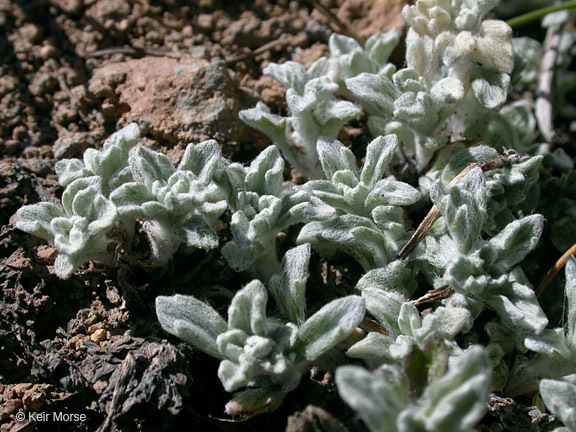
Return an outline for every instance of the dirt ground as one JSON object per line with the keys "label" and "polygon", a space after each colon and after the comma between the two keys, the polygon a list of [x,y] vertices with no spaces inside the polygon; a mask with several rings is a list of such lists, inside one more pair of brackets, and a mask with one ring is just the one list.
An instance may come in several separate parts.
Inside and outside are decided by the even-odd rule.
{"label": "dirt ground", "polygon": [[[337,20],[360,37],[402,26],[402,0],[325,0],[321,1],[339,20],[326,18],[314,1],[258,0],[232,2],[213,0],[0,0],[0,253],[0,431],[93,431],[97,430],[146,431],[182,430],[199,431],[365,431],[363,424],[338,397],[331,373],[314,369],[278,410],[241,423],[221,419],[227,397],[216,375],[218,363],[161,331],[152,308],[156,296],[175,293],[192,294],[209,300],[223,312],[231,294],[246,280],[228,268],[216,251],[177,258],[160,272],[146,268],[145,239],[114,269],[94,265],[86,266],[69,281],[58,280],[51,271],[56,252],[46,243],[15,229],[13,215],[19,207],[42,200],[57,201],[62,192],[53,169],[56,161],[80,156],[87,147],[99,148],[109,135],[132,121],[140,123],[144,144],[167,153],[177,162],[187,143],[213,138],[218,140],[228,158],[246,162],[270,142],[238,120],[238,112],[262,100],[277,112],[285,112],[282,86],[260,74],[267,63],[293,60],[308,64],[327,52],[327,39],[333,31],[343,31]],[[17,423],[14,416],[21,410],[27,413],[65,413],[83,416],[69,422],[43,421],[39,416]],[[507,403],[494,402],[494,412]]]}

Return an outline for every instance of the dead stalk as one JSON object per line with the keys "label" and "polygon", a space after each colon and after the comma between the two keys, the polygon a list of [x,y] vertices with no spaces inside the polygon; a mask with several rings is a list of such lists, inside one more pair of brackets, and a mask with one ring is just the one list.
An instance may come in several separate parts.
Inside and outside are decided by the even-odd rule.
{"label": "dead stalk", "polygon": [[448,285],[444,285],[437,288],[433,289],[429,291],[423,296],[415,300],[411,300],[410,303],[417,307],[432,302],[450,297],[454,294],[454,290]]}
{"label": "dead stalk", "polygon": [[537,297],[540,297],[546,288],[549,284],[554,278],[559,271],[563,269],[569,257],[576,254],[576,243],[572,247],[567,250],[549,271],[538,287],[536,293]]}

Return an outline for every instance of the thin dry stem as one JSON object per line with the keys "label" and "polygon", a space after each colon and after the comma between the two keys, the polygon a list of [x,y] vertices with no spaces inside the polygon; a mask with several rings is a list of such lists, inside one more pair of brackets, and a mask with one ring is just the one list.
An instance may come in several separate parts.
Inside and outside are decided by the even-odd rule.
{"label": "thin dry stem", "polygon": [[430,290],[423,296],[415,300],[411,300],[410,303],[417,307],[432,302],[450,297],[454,294],[454,290],[448,285],[444,285],[437,288]]}
{"label": "thin dry stem", "polygon": [[382,334],[386,336],[390,336],[390,334],[387,329],[377,322],[369,318],[364,318],[364,319],[360,324],[359,326],[363,331],[368,332],[376,332]]}
{"label": "thin dry stem", "polygon": [[317,10],[327,18],[331,23],[337,27],[335,30],[343,34],[356,40],[360,45],[364,44],[365,40],[337,17],[334,13],[318,0],[310,0],[316,10]]}
{"label": "thin dry stem", "polygon": [[576,254],[576,243],[572,247],[567,250],[549,271],[538,287],[536,293],[537,297],[540,297],[547,287],[557,274],[559,271],[563,269],[569,257]]}

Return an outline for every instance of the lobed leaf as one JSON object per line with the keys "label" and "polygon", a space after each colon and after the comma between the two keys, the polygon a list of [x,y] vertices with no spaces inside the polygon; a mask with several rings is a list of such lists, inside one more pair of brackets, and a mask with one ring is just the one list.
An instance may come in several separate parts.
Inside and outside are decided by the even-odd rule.
{"label": "lobed leaf", "polygon": [[304,322],[306,317],[306,301],[305,297],[306,283],[309,276],[308,268],[311,252],[310,244],[305,244],[291,249],[285,255],[281,264],[281,273],[272,276],[268,284],[269,289],[273,296],[278,306],[283,317],[290,322],[300,324]]}
{"label": "lobed leaf", "polygon": [[319,158],[327,180],[331,180],[336,172],[346,170],[356,174],[357,172],[356,159],[352,152],[341,143],[339,141],[325,137],[320,137],[317,143],[317,147]]}
{"label": "lobed leaf", "polygon": [[368,146],[365,159],[360,176],[360,180],[369,187],[371,187],[381,180],[398,147],[398,137],[393,134],[389,135],[376,137]]}
{"label": "lobed leaf", "polygon": [[133,177],[137,180],[150,187],[154,181],[167,181],[170,176],[175,172],[175,168],[172,165],[169,160],[164,154],[152,151],[143,147],[136,147],[130,151],[128,160]]}
{"label": "lobed leaf", "polygon": [[248,334],[259,335],[264,334],[266,329],[266,317],[267,293],[263,284],[257,280],[253,280],[242,289],[236,293],[228,310],[228,327],[231,329],[238,329],[243,331]]}
{"label": "lobed leaf", "polygon": [[41,202],[39,203],[25,206],[19,209],[16,214],[17,218],[16,223],[16,227],[23,231],[49,241],[54,241],[54,233],[51,227],[52,220],[58,217],[63,217],[64,213],[59,207],[52,203],[48,202]]}

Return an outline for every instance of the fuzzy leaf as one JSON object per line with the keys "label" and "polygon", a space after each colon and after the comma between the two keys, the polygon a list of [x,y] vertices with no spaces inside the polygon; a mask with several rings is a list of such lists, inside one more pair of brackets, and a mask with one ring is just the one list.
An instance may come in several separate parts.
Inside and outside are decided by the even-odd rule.
{"label": "fuzzy leaf", "polygon": [[299,94],[303,94],[304,90],[304,86],[307,80],[307,73],[303,66],[298,63],[289,60],[288,62],[281,64],[272,63],[263,69],[263,74],[271,77],[277,80],[285,89],[294,88]]}
{"label": "fuzzy leaf", "polygon": [[78,179],[71,183],[65,190],[62,195],[61,203],[64,208],[66,214],[71,215],[75,214],[74,206],[74,202],[78,193],[82,191],[93,190],[100,190],[101,180],[98,176],[87,177]]}
{"label": "fuzzy leaf", "polygon": [[495,109],[502,105],[506,101],[508,88],[510,81],[509,75],[505,73],[493,72],[485,71],[485,70],[471,81],[471,86],[478,101],[485,107],[489,109]]}
{"label": "fuzzy leaf", "polygon": [[504,271],[511,268],[523,260],[527,254],[534,249],[540,238],[543,229],[544,219],[543,215],[532,215],[508,224],[504,230],[499,234],[488,242],[494,247],[498,254],[498,258],[494,264],[498,268]]}
{"label": "fuzzy leaf", "polygon": [[530,350],[537,353],[542,354],[548,357],[570,359],[572,355],[567,345],[567,339],[562,328],[557,328],[553,329],[546,329],[537,335],[529,335],[525,338],[524,343],[525,347]]}
{"label": "fuzzy leaf", "polygon": [[142,147],[136,147],[129,152],[129,164],[134,178],[150,187],[155,180],[167,180],[175,171],[175,169],[165,155]]}
{"label": "fuzzy leaf", "polygon": [[370,114],[378,115],[384,117],[388,117],[393,114],[395,100],[398,96],[397,91],[392,81],[385,76],[364,73],[346,80],[346,86],[353,96],[355,100],[362,104]]}
{"label": "fuzzy leaf", "polygon": [[132,182],[122,185],[111,193],[110,198],[113,203],[118,207],[118,212],[122,215],[138,218],[144,217],[148,218],[152,215],[146,215],[146,211],[142,204],[149,202],[155,202],[156,198],[144,184],[136,182]]}
{"label": "fuzzy leaf", "polygon": [[398,321],[398,327],[401,333],[406,336],[415,337],[417,330],[421,328],[422,324],[422,319],[419,312],[415,306],[408,302],[406,302],[401,305],[400,312],[397,319]]}
{"label": "fuzzy leaf", "polygon": [[411,121],[411,120],[429,116],[433,111],[434,102],[431,96],[424,92],[408,92],[403,94],[394,101],[394,117],[406,121]]}
{"label": "fuzzy leaf", "polygon": [[247,190],[255,192],[261,195],[268,195],[279,196],[282,185],[284,164],[283,160],[277,148],[271,145],[261,153],[251,164],[247,171],[245,182],[245,186]]}
{"label": "fuzzy leaf", "polygon": [[349,296],[332,301],[324,306],[307,320],[300,328],[298,332],[298,341],[295,350],[309,361],[313,361],[349,336],[364,318],[365,310],[365,302],[360,296]]}
{"label": "fuzzy leaf", "polygon": [[366,308],[389,332],[393,336],[397,336],[401,333],[398,324],[398,318],[402,304],[407,300],[404,296],[397,292],[388,292],[375,288],[364,288],[361,295],[366,300]]}
{"label": "fuzzy leaf", "polygon": [[406,183],[388,179],[383,179],[378,182],[368,196],[366,200],[366,208],[373,208],[379,205],[396,206],[405,206],[413,204],[421,198],[420,192]]}
{"label": "fuzzy leaf", "polygon": [[55,170],[58,176],[60,185],[66,187],[75,180],[79,178],[86,177],[93,175],[93,174],[85,165],[81,160],[77,159],[63,159],[65,160],[58,161],[55,166]]}
{"label": "fuzzy leaf", "polygon": [[486,411],[492,371],[488,357],[480,347],[472,347],[455,359],[446,375],[429,385],[423,394],[420,414],[423,418],[426,430],[460,432],[468,431],[480,420]]}
{"label": "fuzzy leaf", "polygon": [[199,216],[191,216],[185,223],[174,228],[174,234],[180,238],[186,245],[206,250],[213,249],[218,247],[218,234]]}
{"label": "fuzzy leaf", "polygon": [[223,318],[210,306],[204,303],[192,296],[178,295],[172,296],[160,296],[156,298],[156,313],[159,321],[164,330],[178,337],[191,344],[202,351],[216,358],[222,358],[216,344],[216,338],[227,330],[227,325]]}
{"label": "fuzzy leaf", "polygon": [[187,147],[178,168],[179,171],[191,171],[202,183],[208,183],[212,178],[221,160],[221,152],[219,144],[214,140],[207,140],[196,145],[190,144]]}
{"label": "fuzzy leaf", "polygon": [[373,35],[367,40],[364,48],[369,54],[370,58],[380,65],[384,65],[388,61],[391,54],[398,44],[400,36],[398,29],[393,29],[385,33],[377,33]]}
{"label": "fuzzy leaf", "polygon": [[332,57],[340,57],[351,53],[356,50],[361,50],[362,48],[355,39],[339,34],[333,33],[329,40],[329,47]]}
{"label": "fuzzy leaf", "polygon": [[42,202],[36,204],[24,206],[17,211],[17,216],[16,227],[23,231],[49,241],[54,241],[54,234],[51,227],[51,223],[54,218],[65,216],[63,212],[59,207],[52,203],[46,202]]}
{"label": "fuzzy leaf", "polygon": [[[385,248],[385,241],[379,230],[370,219],[363,217],[352,215],[345,215],[335,219],[328,224],[322,232],[322,238],[326,240],[352,256],[362,265],[365,270],[369,270],[386,265],[388,260]],[[308,241],[313,242],[313,240],[306,240],[302,231],[298,241],[301,242]]]}
{"label": "fuzzy leaf", "polygon": [[576,376],[572,375],[571,382],[567,381],[563,381],[544,379],[540,382],[540,391],[543,400],[547,407],[553,414],[561,419],[568,431],[576,431]]}
{"label": "fuzzy leaf", "polygon": [[306,302],[305,295],[306,283],[309,276],[308,267],[311,251],[309,243],[289,250],[284,257],[281,264],[282,268],[281,273],[276,275],[272,276],[268,285],[271,292],[284,318],[290,322],[300,324],[304,322],[306,315]]}
{"label": "fuzzy leaf", "polygon": [[395,432],[399,430],[396,424],[398,414],[407,406],[409,384],[405,375],[396,369],[389,366],[383,367],[372,373],[362,368],[355,366],[343,366],[337,369],[335,379],[339,393],[346,403],[359,413],[361,417],[372,432]]}
{"label": "fuzzy leaf", "polygon": [[460,252],[464,253],[468,252],[479,239],[483,222],[486,216],[486,209],[487,201],[485,184],[481,169],[479,168],[473,168],[464,178],[460,183],[447,186],[447,192],[444,196],[441,191],[441,187],[439,183],[434,186],[431,192],[431,198],[434,203],[440,210],[445,219],[452,238],[457,244]]}
{"label": "fuzzy leaf", "polygon": [[396,72],[392,77],[394,85],[398,88],[401,93],[412,92],[417,92],[426,90],[422,83],[420,83],[420,78],[418,74],[414,69],[409,68],[405,68]]}
{"label": "fuzzy leaf", "polygon": [[514,281],[500,288],[495,293],[485,297],[485,301],[495,310],[500,314],[502,321],[512,329],[521,329],[528,332],[539,334],[548,324],[548,319],[540,306],[533,290],[529,287],[520,283]]}
{"label": "fuzzy leaf", "polygon": [[84,262],[79,262],[75,257],[68,255],[64,253],[59,253],[54,263],[54,273],[61,279],[65,280],[70,278],[74,273]]}
{"label": "fuzzy leaf", "polygon": [[465,92],[464,87],[461,81],[455,78],[448,77],[443,79],[439,81],[434,85],[430,91],[431,96],[437,101],[442,104],[447,105],[455,103],[461,101],[464,97]]}
{"label": "fuzzy leaf", "polygon": [[98,194],[93,200],[89,217],[91,221],[88,226],[88,232],[93,235],[95,235],[111,229],[115,224],[117,217],[117,210],[110,200],[106,199],[102,194]]}
{"label": "fuzzy leaf", "polygon": [[390,134],[392,135],[381,136],[377,137],[368,145],[364,164],[360,176],[360,180],[365,184],[370,187],[374,186],[377,182],[381,180],[391,161],[398,146],[398,139],[396,135]]}
{"label": "fuzzy leaf", "polygon": [[243,122],[256,129],[268,136],[272,141],[278,145],[283,152],[289,151],[286,135],[287,127],[287,119],[271,113],[269,108],[265,104],[258,102],[256,107],[249,109],[240,111],[239,117]]}
{"label": "fuzzy leaf", "polygon": [[346,170],[355,173],[357,172],[356,159],[352,152],[341,143],[339,141],[325,137],[319,137],[317,144],[317,148],[321,164],[327,180],[331,180],[334,174],[338,171]]}
{"label": "fuzzy leaf", "polygon": [[104,145],[104,149],[108,149],[110,147],[117,147],[124,151],[124,152],[128,152],[136,143],[136,142],[140,137],[140,129],[137,123],[130,123],[130,124],[118,131],[112,135],[105,141]]}
{"label": "fuzzy leaf", "polygon": [[233,393],[232,399],[226,403],[225,410],[226,414],[233,416],[238,416],[241,418],[247,419],[255,415],[275,410],[282,402],[286,394],[289,390],[283,391],[278,389],[268,388],[249,388],[249,389]]}
{"label": "fuzzy leaf", "polygon": [[391,360],[389,352],[390,345],[394,343],[394,339],[381,333],[369,332],[365,338],[356,343],[346,351],[346,355],[352,358],[361,359],[371,363],[372,362],[380,364]]}
{"label": "fuzzy leaf", "polygon": [[260,335],[265,332],[266,324],[266,315],[267,293],[263,284],[259,280],[254,280],[236,293],[228,310],[228,325],[230,329],[239,329],[249,334]]}
{"label": "fuzzy leaf", "polygon": [[356,286],[357,290],[362,291],[368,288],[373,288],[385,291],[396,292],[407,298],[409,297],[414,285],[412,271],[402,261],[396,260],[384,267],[372,270],[363,275],[358,282]]}

